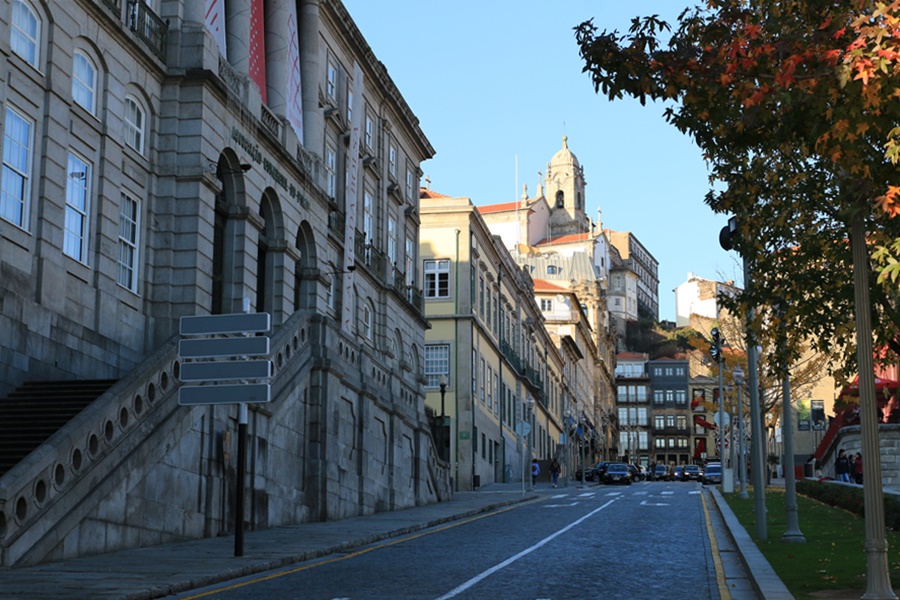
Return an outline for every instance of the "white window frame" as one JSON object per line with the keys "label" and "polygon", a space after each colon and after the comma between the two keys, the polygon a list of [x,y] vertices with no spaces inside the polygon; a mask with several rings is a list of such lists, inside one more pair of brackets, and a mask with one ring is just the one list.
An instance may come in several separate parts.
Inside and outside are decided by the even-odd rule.
{"label": "white window frame", "polygon": [[388,237],[387,254],[391,267],[395,267],[397,262],[397,251],[396,228],[396,220],[391,216],[389,216],[387,225],[388,231]]}
{"label": "white window frame", "polygon": [[140,259],[141,201],[133,195],[123,192],[121,196],[118,253],[118,267],[117,284],[134,293],[138,292],[138,282]]}
{"label": "white window frame", "polygon": [[29,228],[30,218],[33,152],[34,122],[8,105],[5,112],[2,169],[0,188],[0,217],[26,230]]}
{"label": "white window frame", "polygon": [[367,339],[372,340],[374,335],[373,326],[373,311],[370,303],[366,301],[363,307],[362,323],[363,325],[363,334]]}
{"label": "white window frame", "polygon": [[42,22],[37,13],[31,5],[23,0],[13,0],[10,34],[10,45],[12,50],[34,68],[39,70],[41,47],[41,38]]}
{"label": "white window frame", "polygon": [[90,113],[96,115],[98,71],[94,63],[87,54],[80,50],[75,50],[73,55],[72,76],[72,99]]}
{"label": "white window frame", "polygon": [[365,242],[368,247],[374,244],[374,213],[373,215],[374,198],[373,194],[367,187],[364,191],[363,214],[363,232],[365,236]]}
{"label": "white window frame", "polygon": [[64,254],[86,265],[87,263],[90,226],[92,164],[70,151],[67,165],[66,184],[66,202],[63,249]]}
{"label": "white window frame", "polygon": [[390,176],[396,179],[397,173],[397,151],[393,141],[389,141],[389,147],[388,158],[389,172]]}
{"label": "white window frame", "polygon": [[348,85],[347,90],[346,113],[347,123],[352,125],[353,121],[352,119],[353,107],[353,96],[352,85]]}
{"label": "white window frame", "polygon": [[425,344],[425,375],[427,382],[425,387],[432,388],[440,388],[440,376],[449,376],[450,356],[450,344]]}
{"label": "white window frame", "polygon": [[[425,298],[434,299],[445,299],[450,298],[450,259],[432,259],[424,261],[423,268],[425,280],[424,285],[425,289],[424,292]],[[445,285],[441,286],[444,281]]]}
{"label": "white window frame", "polygon": [[326,174],[326,191],[329,197],[333,199],[336,198],[336,173],[337,151],[335,146],[329,142],[326,142],[325,147],[325,159],[324,163]]}
{"label": "white window frame", "polygon": [[328,98],[336,102],[337,100],[337,68],[335,63],[330,59],[328,59],[326,69],[326,94]]}
{"label": "white window frame", "polygon": [[407,169],[406,174],[406,196],[407,200],[413,200],[413,184],[414,178],[413,173],[411,169]]}
{"label": "white window frame", "polygon": [[365,116],[364,135],[364,142],[366,148],[372,150],[374,147],[374,121],[371,116],[367,111]]}
{"label": "white window frame", "polygon": [[134,96],[129,95],[125,97],[124,113],[123,117],[125,133],[124,137],[126,145],[130,147],[142,155],[144,155],[144,146],[146,123],[146,114],[142,106]]}

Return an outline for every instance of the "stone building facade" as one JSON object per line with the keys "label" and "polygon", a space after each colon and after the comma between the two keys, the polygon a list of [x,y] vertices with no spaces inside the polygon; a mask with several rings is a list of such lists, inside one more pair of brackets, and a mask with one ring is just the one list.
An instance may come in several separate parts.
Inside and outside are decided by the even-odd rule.
{"label": "stone building facade", "polygon": [[[172,0],[142,3],[119,0],[13,0],[0,7],[0,56],[8,82],[0,91],[4,122],[0,250],[0,373],[0,396],[31,380],[114,379],[113,386],[24,460],[0,476],[0,566],[15,566],[232,531],[237,493],[245,493],[249,528],[346,517],[436,501],[449,495],[449,468],[437,459],[424,411],[424,318],[418,260],[418,166],[434,153],[416,118],[339,0],[224,0],[213,24],[202,1]],[[237,405],[179,406],[178,324],[183,315],[241,312],[248,304],[251,311],[271,313],[272,402],[250,406],[248,480],[236,480]]]}

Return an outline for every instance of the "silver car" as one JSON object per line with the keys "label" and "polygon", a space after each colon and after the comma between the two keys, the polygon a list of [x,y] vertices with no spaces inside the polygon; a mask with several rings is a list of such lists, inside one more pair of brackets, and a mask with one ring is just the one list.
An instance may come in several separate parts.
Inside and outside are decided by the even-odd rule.
{"label": "silver car", "polygon": [[709,463],[704,470],[701,480],[703,484],[721,484],[722,479],[721,463]]}

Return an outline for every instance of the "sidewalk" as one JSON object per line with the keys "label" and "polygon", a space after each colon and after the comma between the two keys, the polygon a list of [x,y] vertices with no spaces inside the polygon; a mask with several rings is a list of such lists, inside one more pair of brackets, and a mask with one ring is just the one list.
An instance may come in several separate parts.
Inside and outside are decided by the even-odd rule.
{"label": "sidewalk", "polygon": [[[321,523],[313,523],[246,532],[243,557],[234,557],[234,536],[218,537],[110,553],[0,572],[0,596],[5,600],[55,600],[110,599],[143,600],[162,597],[360,547],[366,545],[561,491],[566,488],[553,489],[548,483],[539,483],[535,490],[523,490],[521,483],[490,485],[474,492],[457,492],[451,501],[421,507]],[[763,594],[733,595],[735,600],[757,597],[784,600],[791,597],[715,489],[712,496],[728,528],[739,528],[733,544],[719,545],[723,561],[735,561],[732,546],[738,546],[752,584]],[[570,482],[569,489],[577,489],[581,482]],[[728,532],[716,532],[719,537]]]}

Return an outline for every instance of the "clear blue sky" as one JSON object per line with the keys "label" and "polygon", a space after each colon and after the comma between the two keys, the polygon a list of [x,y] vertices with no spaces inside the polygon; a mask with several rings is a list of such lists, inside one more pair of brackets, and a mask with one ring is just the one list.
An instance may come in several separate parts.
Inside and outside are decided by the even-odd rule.
{"label": "clear blue sky", "polygon": [[586,172],[586,212],[596,220],[599,207],[604,228],[633,232],[659,263],[660,319],[675,320],[674,288],[684,282],[689,271],[710,279],[741,279],[738,256],[720,249],[717,236],[728,217],[714,214],[702,201],[709,188],[707,169],[696,146],[662,118],[663,105],[625,99],[612,102],[594,92],[588,74],[584,74],[572,28],[591,17],[599,29],[627,30],[633,17],[657,14],[672,23],[688,4],[679,0],[568,0],[554,4],[535,0],[457,0],[449,3],[414,0],[344,0],[344,5],[405,98],[435,150],[435,157],[421,165],[433,191],[453,196],[469,196],[476,205],[513,201],[521,195],[524,183],[532,196],[549,160],[561,147],[563,134]]}

